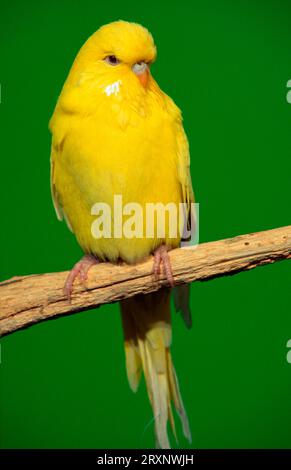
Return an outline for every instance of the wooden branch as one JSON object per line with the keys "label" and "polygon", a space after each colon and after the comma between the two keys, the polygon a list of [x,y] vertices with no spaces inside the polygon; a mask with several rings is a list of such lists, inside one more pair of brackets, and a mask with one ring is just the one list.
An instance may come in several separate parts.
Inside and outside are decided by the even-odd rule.
{"label": "wooden branch", "polygon": [[[90,269],[86,288],[77,282],[74,288],[71,303],[64,297],[63,289],[68,272],[31,275],[20,277],[14,277],[9,280],[0,283],[0,332],[2,336],[41,321],[97,307],[102,304],[114,302],[141,293],[145,294],[157,290],[162,286],[167,284],[163,275],[159,281],[155,281],[151,273],[153,262],[151,257],[144,262],[136,265],[103,263]],[[245,235],[219,241],[202,244],[194,248],[182,248],[171,251],[170,255],[175,282],[178,284],[211,279],[215,277],[232,274],[266,264],[285,259],[291,258],[291,226]]]}

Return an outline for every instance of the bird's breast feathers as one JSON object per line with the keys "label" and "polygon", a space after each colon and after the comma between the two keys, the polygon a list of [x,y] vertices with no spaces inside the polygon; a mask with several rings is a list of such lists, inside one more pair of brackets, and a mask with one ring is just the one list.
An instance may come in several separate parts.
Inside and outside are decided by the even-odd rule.
{"label": "bird's breast feathers", "polygon": [[[153,79],[149,89],[145,91],[137,84],[124,83],[121,79],[111,83],[106,82],[96,88],[95,96],[91,89],[89,97],[87,87],[84,91],[81,86],[66,91],[62,94],[51,123],[53,134],[53,144],[57,154],[55,165],[61,164],[62,171],[66,171],[76,180],[76,184],[87,193],[89,188],[94,188],[93,194],[96,190],[96,180],[99,186],[106,186],[111,193],[113,183],[116,191],[124,191],[125,187],[129,190],[140,192],[140,180],[146,181],[148,185],[153,186],[157,179],[166,179],[169,183],[177,173],[177,123],[181,117],[178,109],[168,97],[162,93]],[[135,93],[132,92],[130,85],[135,85]],[[131,182],[130,187],[126,186],[129,178]]]}
{"label": "bird's breast feathers", "polygon": [[[91,251],[100,256],[98,243],[94,241],[92,250],[90,227],[92,222],[91,209],[96,202],[104,202],[112,206],[114,194],[123,195],[123,203],[136,202],[142,205],[149,202],[178,203],[182,200],[181,186],[178,173],[178,151],[177,130],[181,127],[180,112],[170,98],[163,94],[152,77],[148,89],[144,90],[132,76],[133,84],[121,79],[96,85],[96,89],[89,88],[83,83],[63,91],[51,122],[51,129],[53,133],[53,177],[52,185],[55,189],[56,198],[84,250]],[[150,251],[150,244],[144,247],[145,253]],[[132,253],[133,258],[137,257]]]}

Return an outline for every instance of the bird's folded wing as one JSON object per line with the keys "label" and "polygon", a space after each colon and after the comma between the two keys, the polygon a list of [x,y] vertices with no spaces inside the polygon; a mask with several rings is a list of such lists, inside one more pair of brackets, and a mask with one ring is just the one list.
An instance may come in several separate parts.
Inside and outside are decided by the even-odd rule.
{"label": "bird's folded wing", "polygon": [[50,178],[51,194],[53,203],[56,213],[58,220],[62,221],[64,218],[69,229],[73,232],[73,230],[71,225],[69,221],[61,204],[60,200],[55,184],[55,161],[57,157],[58,152],[53,141],[51,149],[50,166]]}

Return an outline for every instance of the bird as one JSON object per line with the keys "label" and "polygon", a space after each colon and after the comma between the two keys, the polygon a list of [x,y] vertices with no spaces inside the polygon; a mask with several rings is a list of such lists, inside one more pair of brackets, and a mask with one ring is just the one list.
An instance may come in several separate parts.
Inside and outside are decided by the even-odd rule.
{"label": "bird", "polygon": [[77,277],[86,285],[88,270],[95,264],[103,262],[136,264],[153,255],[153,269],[154,283],[163,274],[166,281],[161,288],[146,294],[140,294],[121,300],[120,307],[124,338],[126,371],[130,387],[133,392],[137,391],[143,373],[150,403],[153,411],[154,431],[156,447],[163,449],[171,448],[168,432],[169,423],[177,440],[177,435],[172,405],[180,418],[184,435],[191,443],[191,432],[170,350],[172,338],[170,303],[172,292],[176,290],[175,301],[176,309],[184,315],[186,323],[190,327],[189,292],[188,286],[175,286],[169,251],[181,245],[181,233],[171,234],[168,218],[162,236],[157,230],[157,222],[154,222],[154,236],[147,237],[143,230],[142,236],[103,236],[93,236],[92,225],[97,216],[92,209],[96,203],[106,204],[112,211],[109,216],[110,222],[115,223],[117,218],[113,208],[116,196],[121,196],[124,204],[135,202],[144,213],[147,204],[182,204],[186,207],[185,224],[189,218],[190,205],[195,202],[191,178],[189,144],[183,125],[182,113],[176,104],[159,86],[152,74],[151,67],[156,59],[157,51],[152,35],[145,26],[132,22],[119,20],[102,26],[90,36],[77,54],[57,101],[49,126],[52,135],[51,148],[51,194],[58,220],[65,220],[83,250],[84,256],[74,265],[67,278],[64,291],[70,302]]}

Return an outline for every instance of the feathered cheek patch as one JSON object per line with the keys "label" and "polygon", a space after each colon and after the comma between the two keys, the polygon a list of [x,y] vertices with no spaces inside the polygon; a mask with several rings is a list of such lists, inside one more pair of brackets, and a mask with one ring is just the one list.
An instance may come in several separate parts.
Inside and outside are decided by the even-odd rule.
{"label": "feathered cheek patch", "polygon": [[107,96],[115,95],[116,96],[119,94],[120,90],[120,86],[122,82],[123,81],[119,80],[105,87],[104,92]]}

